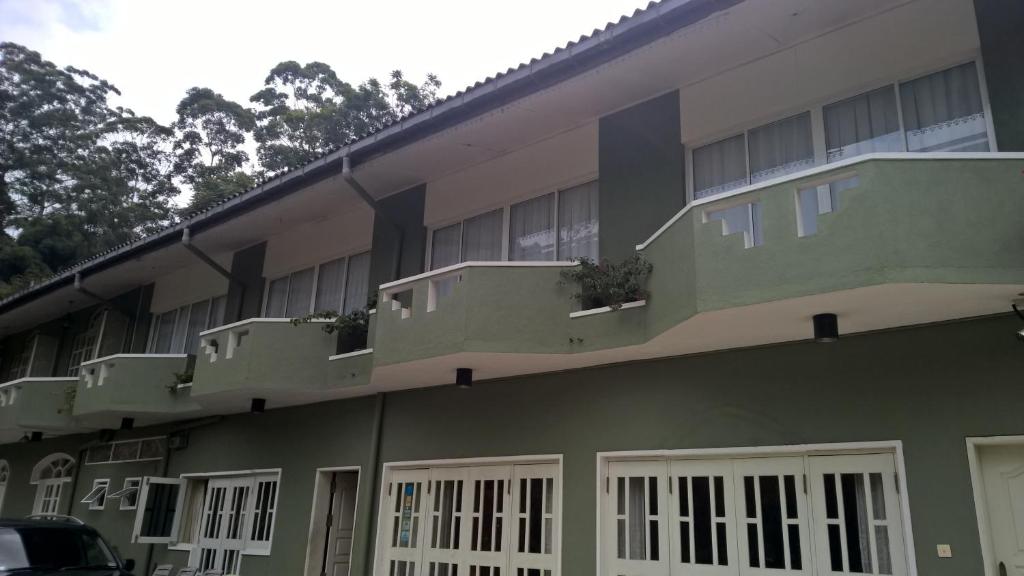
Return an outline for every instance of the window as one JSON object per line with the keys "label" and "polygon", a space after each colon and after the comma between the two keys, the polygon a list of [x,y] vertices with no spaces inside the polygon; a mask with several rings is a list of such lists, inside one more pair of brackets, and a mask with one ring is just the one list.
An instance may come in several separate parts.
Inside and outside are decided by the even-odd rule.
{"label": "window", "polygon": [[150,354],[193,354],[197,352],[200,332],[223,325],[227,297],[222,295],[211,299],[206,299],[156,315],[153,325],[149,346]]}
{"label": "window", "polygon": [[225,573],[238,573],[241,557],[245,554],[265,555],[270,553],[278,497],[279,473],[179,479],[146,477],[143,481],[140,501],[146,503],[136,511],[135,542],[185,543],[192,545],[195,553],[194,560],[201,570],[221,570]]}
{"label": "window", "polygon": [[744,240],[744,247],[749,248],[763,244],[763,237],[761,207],[760,202],[752,202],[715,210],[705,211],[705,222],[721,221],[722,236],[742,233]]}
{"label": "window", "polygon": [[166,451],[166,437],[155,437],[142,439],[128,440],[102,444],[89,448],[86,454],[85,461],[86,465],[113,463],[118,463],[153,460],[161,459]]}
{"label": "window", "polygon": [[102,336],[103,329],[106,319],[107,310],[100,310],[93,314],[86,329],[78,333],[72,341],[68,370],[68,377],[77,377],[80,372],[80,365],[84,362],[95,359],[99,348],[99,341]]}
{"label": "window", "polygon": [[11,381],[24,378],[30,375],[32,363],[38,336],[33,336],[23,343],[22,350],[12,357],[8,368],[6,381]]}
{"label": "window", "polygon": [[96,479],[93,483],[92,489],[80,502],[88,504],[90,510],[103,510],[106,502],[108,489],[110,483],[110,479]]}
{"label": "window", "polygon": [[906,575],[906,565],[893,454],[858,454],[827,456],[796,454],[754,458],[680,459],[609,462],[602,497],[601,521],[603,563],[605,574],[737,574],[744,575],[812,573],[831,574],[867,574]]}
{"label": "window", "polygon": [[509,260],[522,261],[555,261],[555,213],[554,194],[552,193],[512,205],[510,213],[509,236]]}
{"label": "window", "polygon": [[693,152],[694,198],[702,198],[805,169],[814,165],[814,155],[809,111],[801,114],[762,126],[727,139],[697,148]]}
{"label": "window", "polygon": [[903,141],[901,135],[895,93],[890,85],[823,107],[827,162],[833,162],[868,153],[903,151]]}
{"label": "window", "polygon": [[314,312],[339,312],[346,313],[365,308],[369,294],[370,253],[366,252],[346,257],[339,258],[276,278],[269,281],[264,316],[271,318],[290,318],[301,317]]}
{"label": "window", "polygon": [[139,491],[141,484],[141,478],[136,477],[134,478],[125,478],[122,489],[110,494],[107,498],[120,499],[119,510],[136,510],[139,496]]}
{"label": "window", "polygon": [[40,461],[33,469],[30,479],[30,483],[37,486],[35,500],[33,506],[33,514],[40,515],[54,515],[60,513],[61,499],[64,485],[72,480],[75,462],[69,455],[58,453],[49,456]]}
{"label": "window", "polygon": [[389,471],[386,500],[381,507],[379,524],[381,532],[378,569],[384,574],[484,575],[557,576],[559,569],[560,507],[558,501],[561,493],[558,465],[546,464],[529,464],[440,467]]}

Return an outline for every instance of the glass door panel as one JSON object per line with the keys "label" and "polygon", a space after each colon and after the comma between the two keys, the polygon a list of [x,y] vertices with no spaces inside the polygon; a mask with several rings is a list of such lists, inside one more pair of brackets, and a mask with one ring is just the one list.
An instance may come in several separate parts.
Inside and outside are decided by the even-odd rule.
{"label": "glass door panel", "polygon": [[715,575],[738,574],[736,557],[733,491],[733,463],[727,460],[678,460],[670,463],[670,539],[672,551],[672,574]]}
{"label": "glass door panel", "polygon": [[428,480],[428,469],[415,469],[391,472],[388,489],[387,512],[382,530],[384,573],[390,576],[416,576],[421,557],[423,534],[423,514],[426,501],[426,487]]}

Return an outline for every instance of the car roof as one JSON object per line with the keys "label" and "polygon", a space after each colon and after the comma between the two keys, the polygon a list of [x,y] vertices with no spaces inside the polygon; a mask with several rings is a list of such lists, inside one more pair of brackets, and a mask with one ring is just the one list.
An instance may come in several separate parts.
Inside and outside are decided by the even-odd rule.
{"label": "car roof", "polygon": [[23,528],[48,528],[74,530],[93,532],[96,531],[87,525],[64,520],[28,519],[0,519],[0,528],[10,528],[14,529]]}

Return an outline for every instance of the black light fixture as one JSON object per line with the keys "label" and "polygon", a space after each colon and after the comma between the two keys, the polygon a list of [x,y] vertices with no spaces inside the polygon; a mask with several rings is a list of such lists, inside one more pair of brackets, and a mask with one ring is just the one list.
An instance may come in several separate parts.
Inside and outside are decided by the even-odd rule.
{"label": "black light fixture", "polygon": [[460,388],[468,389],[472,387],[473,383],[473,370],[469,368],[456,368],[456,385]]}
{"label": "black light fixture", "polygon": [[39,442],[41,441],[43,437],[43,433],[39,431],[32,431],[31,434],[30,438],[30,442]]}
{"label": "black light fixture", "polygon": [[817,342],[836,342],[839,338],[838,320],[836,314],[832,313],[821,313],[813,316],[813,326],[814,340]]}
{"label": "black light fixture", "polygon": [[262,398],[252,398],[251,403],[250,412],[254,414],[260,414],[264,413],[266,405],[266,399]]}
{"label": "black light fixture", "polygon": [[116,435],[116,431],[112,429],[107,428],[99,430],[98,437],[101,442],[108,443],[114,440]]}
{"label": "black light fixture", "polygon": [[134,427],[134,418],[128,417],[124,417],[121,419],[120,430],[132,430]]}

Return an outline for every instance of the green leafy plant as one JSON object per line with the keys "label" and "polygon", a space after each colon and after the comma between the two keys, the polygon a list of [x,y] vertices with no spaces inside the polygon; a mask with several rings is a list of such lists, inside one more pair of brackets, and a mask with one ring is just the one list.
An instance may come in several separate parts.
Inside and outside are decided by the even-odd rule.
{"label": "green leafy plant", "polygon": [[77,394],[77,385],[70,385],[65,387],[63,392],[64,400],[62,407],[58,409],[58,414],[66,414],[70,415],[72,413]]}
{"label": "green leafy plant", "polygon": [[574,283],[580,290],[573,294],[573,298],[579,301],[583,310],[604,307],[609,307],[616,310],[626,303],[643,300],[650,296],[646,288],[647,281],[653,267],[642,255],[636,254],[619,263],[610,263],[606,260],[596,263],[586,258],[580,260],[579,265],[562,271],[560,284]]}
{"label": "green leafy plant", "polygon": [[188,384],[193,382],[194,374],[193,370],[189,370],[182,372],[175,372],[174,375],[175,383],[175,387],[179,385]]}
{"label": "green leafy plant", "polygon": [[318,320],[331,320],[331,322],[323,324],[321,328],[326,334],[338,334],[338,353],[344,353],[366,349],[368,342],[369,320],[369,310],[376,306],[376,296],[368,300],[367,308],[355,310],[346,314],[340,314],[336,311],[331,310],[313,313],[299,318],[292,318],[291,323],[296,326]]}

